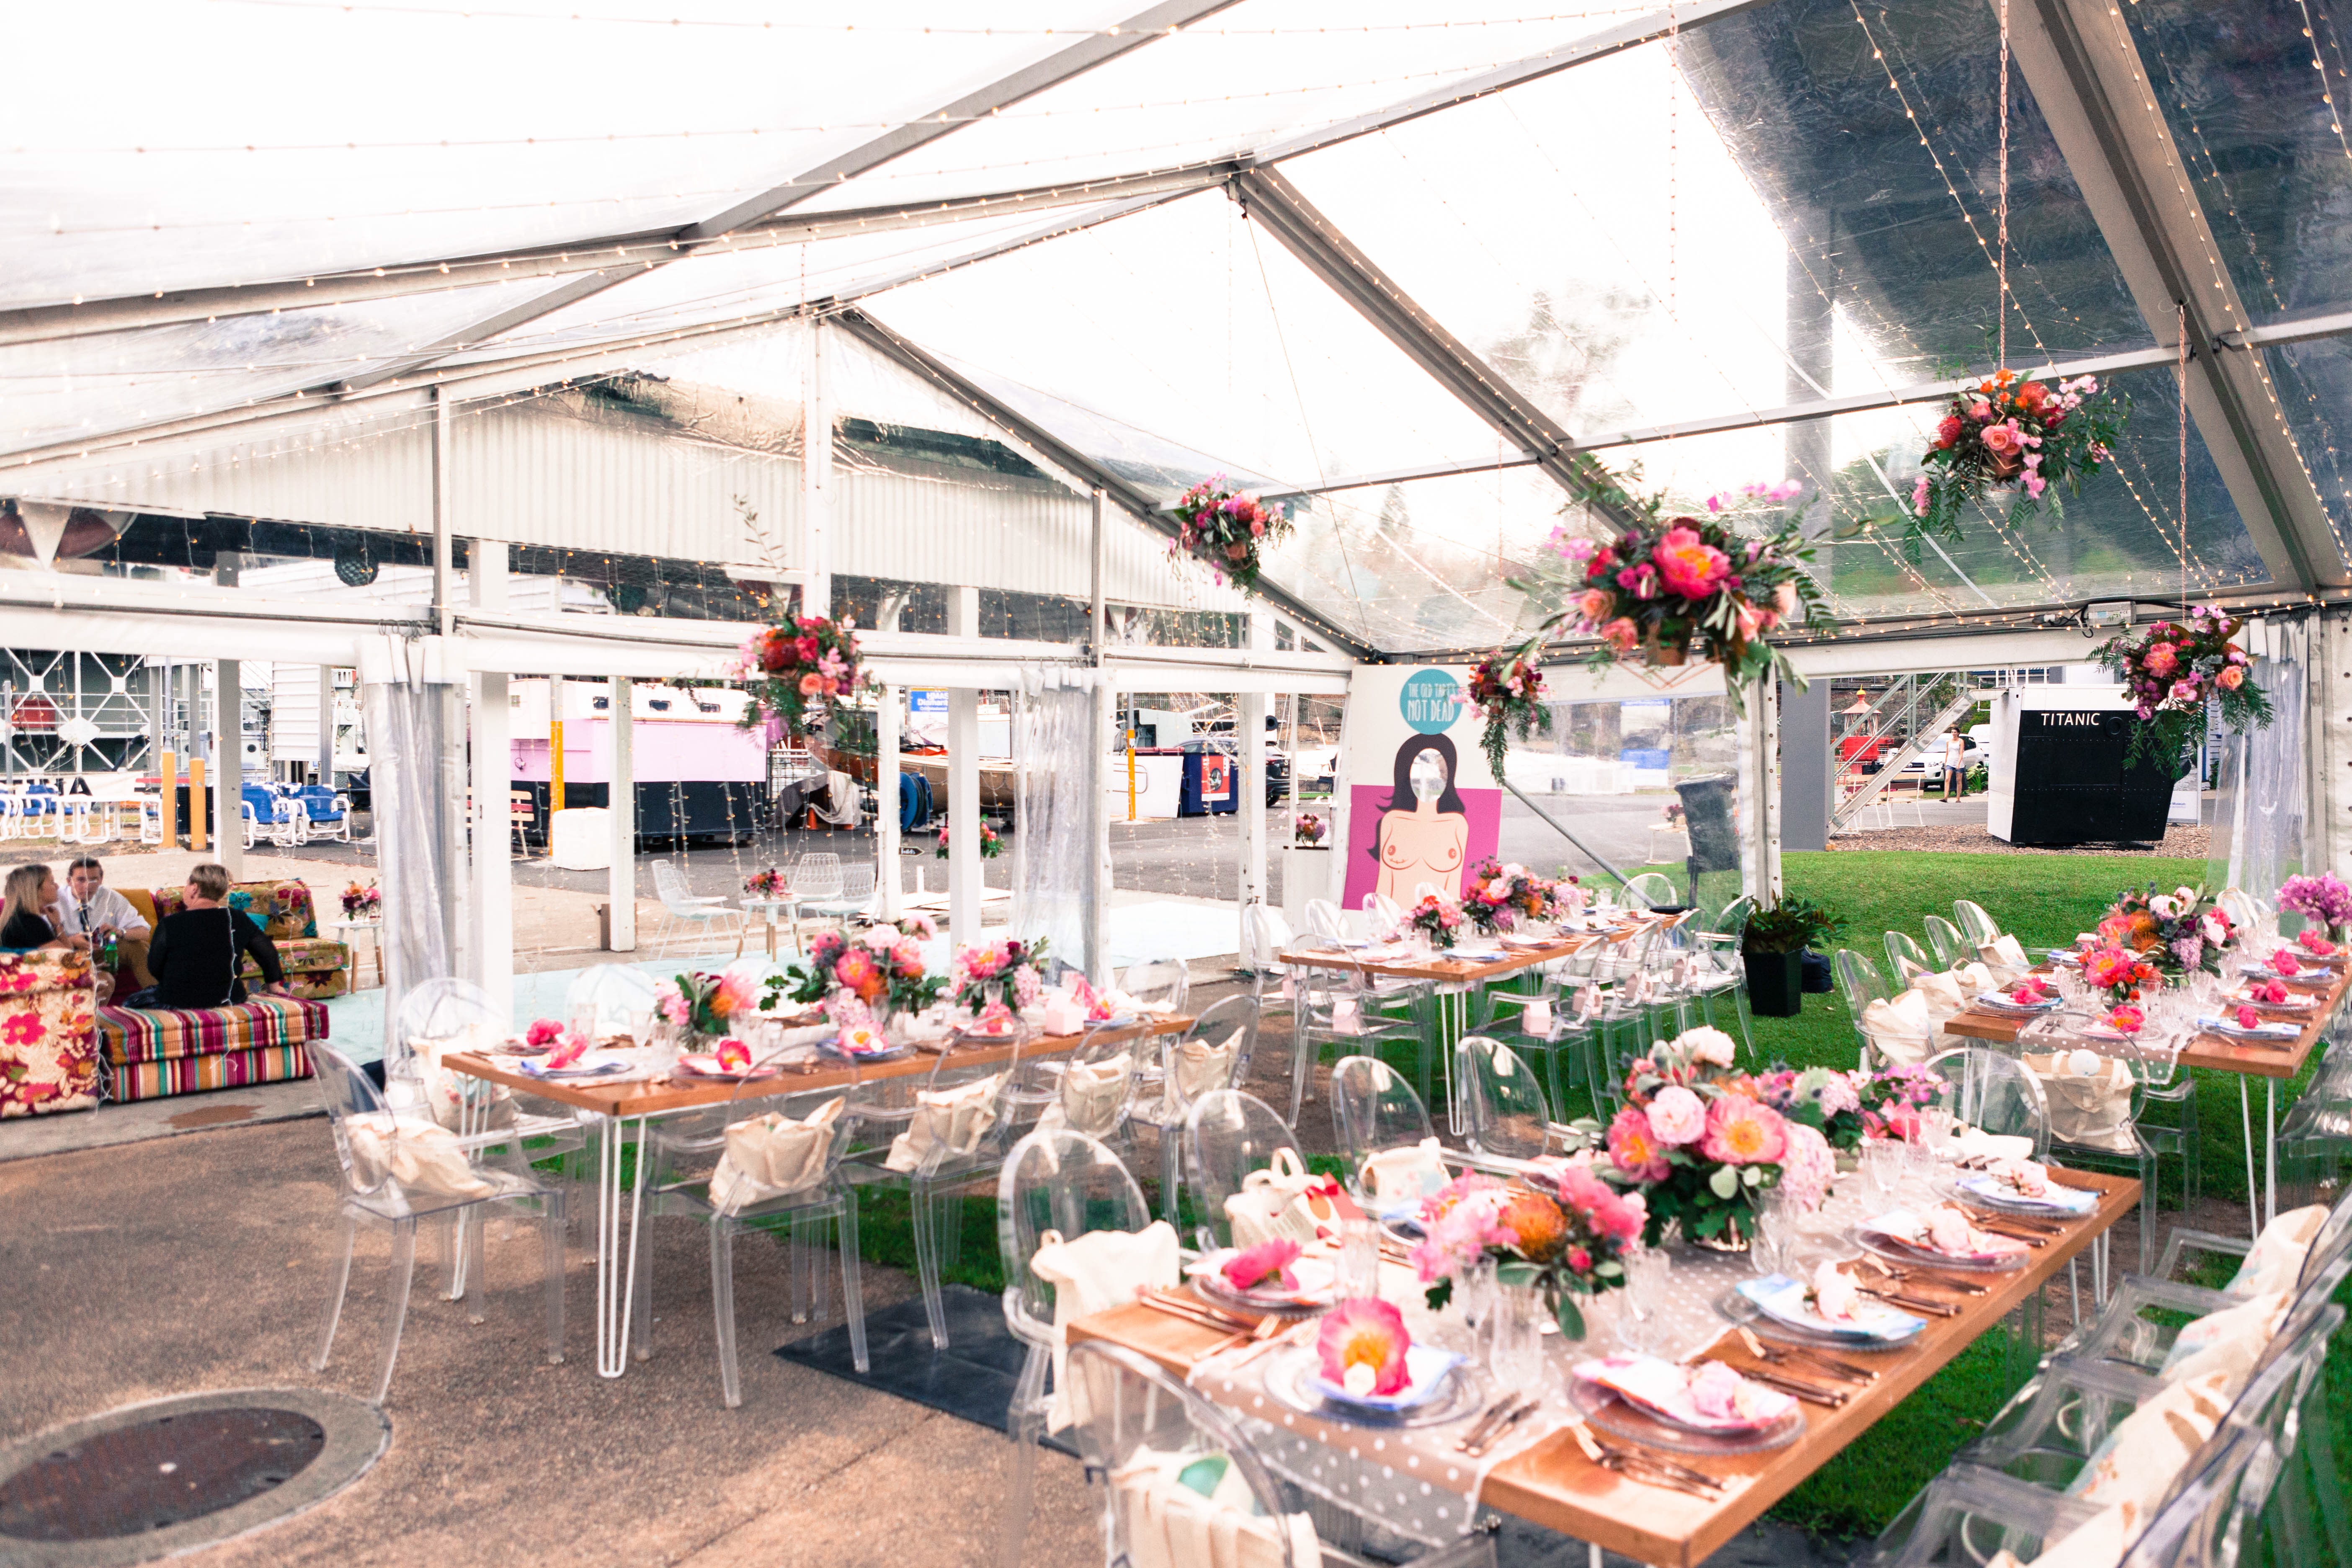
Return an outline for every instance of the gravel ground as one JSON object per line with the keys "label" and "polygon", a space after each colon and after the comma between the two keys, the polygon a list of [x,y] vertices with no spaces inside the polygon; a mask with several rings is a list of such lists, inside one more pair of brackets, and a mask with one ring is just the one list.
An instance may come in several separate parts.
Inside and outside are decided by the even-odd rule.
{"label": "gravel ground", "polygon": [[2160,845],[2152,847],[2145,843],[2085,844],[2053,848],[2012,845],[1993,837],[1981,826],[1952,825],[1877,829],[1832,837],[1828,846],[1831,850],[1983,852],[2027,855],[2094,855],[2144,856],[2152,854],[2188,858],[2205,858],[2209,853],[2212,829],[2200,826],[2177,825],[2169,827]]}

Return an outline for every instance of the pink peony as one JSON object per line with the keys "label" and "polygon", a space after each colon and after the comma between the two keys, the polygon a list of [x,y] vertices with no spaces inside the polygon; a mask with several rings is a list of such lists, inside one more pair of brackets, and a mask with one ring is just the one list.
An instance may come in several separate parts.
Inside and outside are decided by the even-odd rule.
{"label": "pink peony", "polygon": [[1707,1123],[1706,1106],[1692,1089],[1677,1085],[1670,1085],[1657,1092],[1645,1112],[1650,1131],[1661,1144],[1679,1146],[1695,1142],[1704,1134]]}
{"label": "pink peony", "polygon": [[1608,622],[1598,630],[1601,639],[1619,654],[1630,652],[1640,641],[1639,628],[1632,619],[1621,616]]}
{"label": "pink peony", "polygon": [[2235,1011],[2235,1021],[2240,1028],[2249,1030],[2256,1028],[2262,1021],[2254,1008],[2249,1005],[2240,1005]]}
{"label": "pink peony", "polygon": [[1377,1298],[1356,1298],[1342,1301],[1323,1317],[1317,1342],[1323,1379],[1360,1395],[1391,1396],[1405,1388],[1409,1377],[1407,1355],[1412,1342],[1398,1308]]}
{"label": "pink peony", "polygon": [[1778,1113],[1744,1095],[1728,1094],[1717,1099],[1709,1109],[1706,1135],[1700,1150],[1707,1158],[1731,1164],[1760,1164],[1779,1162],[1786,1147],[1787,1123]]}
{"label": "pink peony", "polygon": [[1620,1111],[1608,1129],[1606,1142],[1612,1162],[1627,1178],[1642,1182],[1664,1180],[1670,1168],[1663,1149],[1657,1144],[1647,1118],[1640,1109],[1629,1106]]}
{"label": "pink peony", "polygon": [[1572,1167],[1561,1175],[1559,1194],[1565,1204],[1587,1215],[1596,1231],[1622,1243],[1639,1234],[1646,1219],[1645,1205],[1639,1194],[1620,1194],[1584,1168]]}
{"label": "pink peony", "polygon": [[1698,599],[1711,595],[1729,574],[1729,562],[1722,552],[1706,543],[1696,529],[1678,527],[1669,529],[1651,552],[1667,591],[1685,598]]}
{"label": "pink peony", "polygon": [[2150,644],[2142,659],[2143,665],[2150,674],[2159,678],[2168,678],[2179,667],[2179,660],[2174,645],[2159,641]]}
{"label": "pink peony", "polygon": [[730,1037],[721,1041],[717,1047],[714,1059],[721,1071],[747,1072],[752,1063],[749,1046],[741,1039]]}
{"label": "pink peony", "polygon": [[1286,1289],[1297,1289],[1297,1281],[1290,1267],[1301,1254],[1299,1243],[1286,1238],[1272,1239],[1235,1253],[1223,1266],[1222,1272],[1226,1284],[1236,1291],[1249,1291],[1272,1282]]}
{"label": "pink peony", "polygon": [[1818,1207],[1826,1197],[1835,1173],[1835,1156],[1822,1133],[1808,1124],[1788,1121],[1785,1126],[1786,1141],[1781,1161],[1783,1171],[1778,1186],[1790,1194],[1801,1209],[1810,1211]]}
{"label": "pink peony", "polygon": [[534,1047],[544,1047],[555,1040],[563,1031],[563,1026],[556,1020],[550,1018],[541,1018],[534,1021],[530,1026],[526,1036],[527,1044]]}

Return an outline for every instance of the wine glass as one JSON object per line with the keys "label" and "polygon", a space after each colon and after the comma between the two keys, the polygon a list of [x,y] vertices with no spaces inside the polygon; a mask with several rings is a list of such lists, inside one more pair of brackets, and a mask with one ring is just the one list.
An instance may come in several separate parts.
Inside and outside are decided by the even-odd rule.
{"label": "wine glass", "polygon": [[1750,1260],[1758,1274],[1768,1277],[1785,1271],[1784,1261],[1788,1249],[1795,1238],[1801,1218],[1796,1200],[1787,1190],[1776,1186],[1759,1194],[1755,1201],[1755,1235],[1751,1242]]}
{"label": "wine glass", "polygon": [[1901,1140],[1884,1138],[1865,1141],[1861,1149],[1861,1167],[1868,1187],[1882,1209],[1888,1205],[1900,1184],[1904,1168],[1904,1145]]}
{"label": "wine glass", "polygon": [[1625,1285],[1620,1292],[1619,1340],[1625,1348],[1639,1353],[1650,1352],[1657,1341],[1659,1320],[1671,1274],[1671,1258],[1664,1248],[1639,1245],[1623,1253],[1621,1259],[1625,1270]]}

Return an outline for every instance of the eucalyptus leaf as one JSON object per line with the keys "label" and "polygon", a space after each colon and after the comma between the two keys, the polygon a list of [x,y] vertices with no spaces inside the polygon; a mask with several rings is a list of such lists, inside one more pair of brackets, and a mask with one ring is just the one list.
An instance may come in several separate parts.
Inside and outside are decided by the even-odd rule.
{"label": "eucalyptus leaf", "polygon": [[1581,1341],[1586,1335],[1585,1321],[1572,1296],[1563,1293],[1555,1304],[1555,1318],[1563,1337],[1574,1341]]}
{"label": "eucalyptus leaf", "polygon": [[1727,1165],[1718,1167],[1708,1179],[1707,1184],[1717,1198],[1727,1200],[1732,1197],[1739,1186],[1739,1168]]}

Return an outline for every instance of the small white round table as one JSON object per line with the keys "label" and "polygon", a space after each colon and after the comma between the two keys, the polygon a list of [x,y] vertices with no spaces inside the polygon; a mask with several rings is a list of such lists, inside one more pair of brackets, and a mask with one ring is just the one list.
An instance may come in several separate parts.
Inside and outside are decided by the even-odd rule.
{"label": "small white round table", "polygon": [[373,942],[378,985],[385,984],[381,937],[382,917],[364,919],[331,919],[323,923],[329,931],[343,934],[338,938],[352,947],[352,991],[359,989],[359,953],[355,938],[357,933],[366,931]]}

